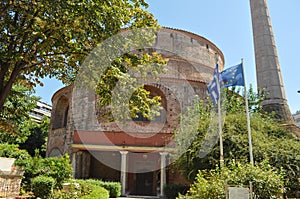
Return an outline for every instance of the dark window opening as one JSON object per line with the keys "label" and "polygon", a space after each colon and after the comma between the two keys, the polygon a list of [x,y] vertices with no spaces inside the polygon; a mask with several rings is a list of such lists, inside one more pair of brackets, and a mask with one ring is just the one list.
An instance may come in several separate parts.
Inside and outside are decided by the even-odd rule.
{"label": "dark window opening", "polygon": [[63,96],[58,101],[55,108],[54,113],[52,119],[53,117],[53,123],[52,128],[54,129],[63,128],[67,126],[68,113],[69,109],[69,103],[67,98]]}

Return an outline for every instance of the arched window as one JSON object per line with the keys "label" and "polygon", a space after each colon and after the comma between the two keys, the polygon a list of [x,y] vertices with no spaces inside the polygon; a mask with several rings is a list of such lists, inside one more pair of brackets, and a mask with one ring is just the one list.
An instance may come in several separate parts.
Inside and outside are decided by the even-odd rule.
{"label": "arched window", "polygon": [[49,157],[58,157],[62,156],[62,154],[60,150],[56,147],[52,149],[51,150],[48,156]]}
{"label": "arched window", "polygon": [[55,109],[54,114],[50,117],[54,118],[51,120],[53,121],[52,128],[54,129],[63,128],[67,126],[68,115],[69,107],[69,103],[68,99],[64,96],[62,96],[58,101],[55,107]]}

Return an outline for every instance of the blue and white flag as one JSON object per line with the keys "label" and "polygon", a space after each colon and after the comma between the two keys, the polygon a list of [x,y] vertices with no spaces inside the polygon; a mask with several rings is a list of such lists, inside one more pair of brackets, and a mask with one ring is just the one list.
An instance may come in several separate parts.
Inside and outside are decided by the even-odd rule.
{"label": "blue and white flag", "polygon": [[216,64],[216,66],[214,70],[213,80],[208,84],[207,88],[213,103],[213,104],[217,104],[218,101],[220,97],[220,90],[219,77],[218,64]]}
{"label": "blue and white flag", "polygon": [[225,70],[220,73],[220,78],[221,88],[223,88],[233,86],[244,86],[244,81],[243,68],[242,63],[235,66],[233,66]]}

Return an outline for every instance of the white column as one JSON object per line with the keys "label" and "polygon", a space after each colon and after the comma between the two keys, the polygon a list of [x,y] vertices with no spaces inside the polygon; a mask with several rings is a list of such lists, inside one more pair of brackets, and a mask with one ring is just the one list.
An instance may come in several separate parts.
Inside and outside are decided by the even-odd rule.
{"label": "white column", "polygon": [[75,178],[76,166],[76,152],[73,152],[72,155],[72,163],[71,161],[73,171],[72,176],[73,174],[73,178]]}
{"label": "white column", "polygon": [[121,192],[122,196],[125,196],[126,186],[126,179],[127,163],[127,158],[126,158],[128,151],[120,151],[121,155],[121,174],[120,178],[121,184]]}
{"label": "white column", "polygon": [[160,192],[161,196],[164,196],[164,192],[163,190],[164,186],[166,183],[166,157],[168,153],[164,152],[160,152],[161,158],[161,165],[160,180],[161,184],[160,182]]}

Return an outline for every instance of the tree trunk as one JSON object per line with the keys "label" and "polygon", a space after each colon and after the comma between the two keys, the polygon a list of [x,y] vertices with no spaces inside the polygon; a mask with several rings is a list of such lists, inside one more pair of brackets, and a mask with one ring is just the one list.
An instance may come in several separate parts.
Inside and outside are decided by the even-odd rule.
{"label": "tree trunk", "polygon": [[[1,83],[4,85],[0,85],[2,89],[0,91],[0,112],[4,111],[3,110],[4,105],[6,100],[9,95],[12,88],[13,84],[16,80],[18,75],[21,70],[23,63],[19,63],[21,64],[16,64],[16,65],[13,71],[10,76],[9,80],[8,80],[5,85],[5,81]],[[5,74],[4,75],[5,77]]]}
{"label": "tree trunk", "polygon": [[2,112],[4,105],[5,102],[10,92],[8,91],[10,91],[12,86],[11,85],[10,89],[6,89],[8,88],[6,85],[0,94],[0,112]]}

